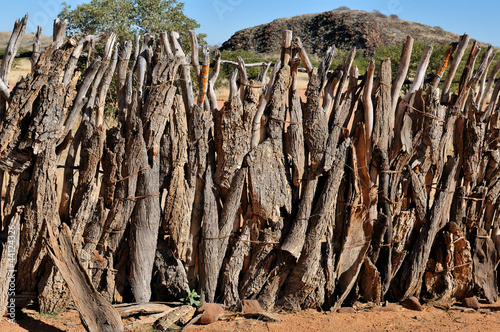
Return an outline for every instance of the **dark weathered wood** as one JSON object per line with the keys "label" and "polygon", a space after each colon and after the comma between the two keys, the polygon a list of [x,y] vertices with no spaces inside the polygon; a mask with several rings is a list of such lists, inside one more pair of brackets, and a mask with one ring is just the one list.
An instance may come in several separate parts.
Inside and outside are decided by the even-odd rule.
{"label": "dark weathered wood", "polygon": [[40,56],[41,52],[41,40],[42,30],[41,26],[37,26],[37,31],[35,34],[33,42],[32,55],[30,61],[31,59],[31,69],[32,73],[33,73],[35,66]]}
{"label": "dark weathered wood", "polygon": [[[225,305],[236,305],[240,300],[238,289],[240,276],[245,262],[249,257],[251,247],[250,238],[250,228],[249,221],[248,219],[243,228],[243,230],[235,240],[232,249],[231,255],[227,261],[225,267],[223,268],[221,286]],[[220,254],[223,251],[219,251]]]}
{"label": "dark weathered wood", "polygon": [[205,173],[204,204],[203,215],[202,238],[200,246],[201,253],[200,270],[200,287],[201,293],[200,298],[202,302],[207,302],[211,303],[215,302],[215,294],[219,276],[220,266],[218,265],[219,255],[225,254],[219,251],[218,240],[219,236],[219,224],[216,197],[216,187],[213,182],[212,171],[212,165],[208,165]]}
{"label": "dark weathered wood", "polygon": [[484,296],[489,303],[495,303],[498,299],[498,292],[495,269],[498,255],[494,243],[485,230],[481,229],[477,229],[475,244],[475,248],[473,256],[474,270],[474,282],[476,287]]}
{"label": "dark weathered wood", "polygon": [[69,288],[74,302],[79,312],[82,323],[87,331],[123,331],[124,327],[119,314],[94,288],[85,270],[78,259],[77,254],[72,245],[70,229],[64,223],[61,231],[57,237],[52,229],[52,224],[48,224],[47,231],[48,237],[47,241],[50,255],[67,284]]}
{"label": "dark weathered wood", "polygon": [[428,219],[423,226],[421,231],[412,248],[410,255],[401,268],[401,275],[399,279],[399,285],[392,284],[394,290],[400,299],[404,299],[409,297],[418,293],[427,261],[429,257],[432,246],[433,240],[440,228],[441,223],[449,218],[449,214],[445,214],[451,205],[451,198],[456,186],[455,174],[457,171],[457,166],[458,162],[457,158],[450,158],[446,163],[433,206]]}
{"label": "dark weathered wood", "polygon": [[320,268],[321,245],[321,241],[325,234],[327,224],[334,223],[334,213],[336,206],[337,196],[343,175],[346,156],[350,141],[346,140],[338,149],[334,165],[329,172],[324,188],[309,220],[308,229],[300,257],[296,265],[287,280],[286,285],[282,291],[283,297],[279,300],[278,305],[293,310],[299,310],[304,301],[316,287],[314,280]]}
{"label": "dark weathered wood", "polygon": [[231,185],[231,187],[226,197],[219,221],[217,238],[218,240],[218,255],[216,263],[216,270],[220,272],[229,242],[231,237],[231,233],[234,227],[234,223],[238,220],[237,213],[241,203],[241,198],[243,193],[243,189],[248,172],[248,168],[241,168],[235,172]]}

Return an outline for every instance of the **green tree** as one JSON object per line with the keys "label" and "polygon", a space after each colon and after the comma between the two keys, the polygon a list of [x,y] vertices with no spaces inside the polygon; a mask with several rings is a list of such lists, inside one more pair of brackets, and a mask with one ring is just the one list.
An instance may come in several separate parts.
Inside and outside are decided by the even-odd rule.
{"label": "green tree", "polygon": [[[184,13],[184,3],[176,0],[91,0],[90,3],[86,3],[78,5],[74,9],[63,1],[63,8],[61,12],[58,16],[62,19],[68,19],[69,23],[68,30],[68,35],[83,34],[96,34],[102,32],[113,32],[117,34],[120,40],[132,40],[134,34],[142,34],[148,32],[156,33],[172,31],[176,31],[180,33],[184,33],[184,40],[187,41],[185,34],[188,30],[199,28],[199,24],[193,19],[187,17]],[[204,44],[204,34],[198,35],[200,45]]]}

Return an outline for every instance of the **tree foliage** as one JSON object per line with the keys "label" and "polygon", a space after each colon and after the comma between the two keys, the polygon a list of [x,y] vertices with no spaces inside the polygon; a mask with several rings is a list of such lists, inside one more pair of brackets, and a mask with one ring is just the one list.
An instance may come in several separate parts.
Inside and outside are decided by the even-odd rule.
{"label": "tree foliage", "polygon": [[[84,3],[73,8],[63,1],[63,9],[59,15],[60,19],[68,19],[69,23],[68,30],[69,35],[82,34],[96,34],[102,32],[113,32],[117,34],[120,40],[132,40],[134,34],[142,34],[148,32],[156,33],[172,31],[176,31],[180,33],[199,28],[199,24],[195,20],[188,17],[184,14],[184,3],[176,0],[91,0],[90,3]],[[205,34],[198,34],[200,44],[203,45]]]}

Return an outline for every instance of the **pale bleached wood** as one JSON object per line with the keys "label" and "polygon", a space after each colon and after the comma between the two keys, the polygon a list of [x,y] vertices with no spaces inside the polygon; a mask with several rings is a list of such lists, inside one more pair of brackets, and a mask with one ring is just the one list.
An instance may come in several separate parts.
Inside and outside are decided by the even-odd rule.
{"label": "pale bleached wood", "polygon": [[415,75],[413,82],[409,90],[398,105],[396,111],[394,121],[394,141],[391,153],[391,159],[395,158],[399,153],[402,147],[402,143],[401,132],[403,124],[404,115],[408,104],[415,92],[423,87],[424,80],[426,71],[430,61],[430,57],[432,53],[433,49],[432,45],[427,45],[423,52],[418,66]]}
{"label": "pale bleached wood", "polygon": [[200,81],[201,71],[201,67],[199,61],[198,50],[199,52],[199,46],[196,34],[194,30],[188,30],[191,44],[191,63],[194,69],[195,74],[198,81],[199,83]]}
{"label": "pale bleached wood", "polygon": [[493,47],[490,45],[487,50],[483,55],[481,62],[481,66],[484,63],[485,70],[483,70],[482,74],[479,80],[479,87],[476,95],[475,100],[478,105],[483,97],[482,97],[485,92],[486,84],[486,80],[488,75],[488,71],[494,59],[495,55],[494,53],[493,55]]}
{"label": "pale bleached wood", "polygon": [[215,65],[211,76],[208,82],[208,96],[210,100],[211,110],[214,113],[218,109],[217,98],[214,87],[220,71],[221,58],[221,54],[219,50],[215,50]]}
{"label": "pale bleached wood", "polygon": [[8,86],[1,80],[0,81],[0,91],[1,95],[4,99],[6,101],[10,103],[13,95],[10,90]]}
{"label": "pale bleached wood", "polygon": [[74,75],[75,70],[79,59],[81,54],[85,47],[89,46],[92,42],[97,42],[104,38],[104,33],[99,35],[87,35],[81,38],[78,43],[77,47],[74,49],[70,59],[67,65],[67,68],[64,74],[63,83],[66,87],[69,85]]}
{"label": "pale bleached wood", "polygon": [[449,91],[453,80],[459,65],[468,46],[470,39],[470,35],[465,34],[460,37],[456,53],[452,60],[450,66],[450,70],[448,71],[448,75],[444,83],[442,91],[442,102],[448,102],[449,98]]}
{"label": "pale bleached wood", "polygon": [[165,32],[161,32],[160,35],[160,41],[164,48],[164,50],[167,56],[173,56],[173,55],[168,39],[168,34]]}
{"label": "pale bleached wood", "polygon": [[405,80],[407,75],[410,62],[413,45],[414,40],[411,36],[407,36],[401,52],[399,63],[398,71],[392,83],[391,92],[392,103],[392,107],[390,115],[390,124],[392,125],[394,121],[395,114],[397,106],[397,102],[401,92],[401,88]]}
{"label": "pale bleached wood", "polygon": [[[324,110],[328,113],[330,112],[334,103],[335,91],[340,81],[343,76],[343,70],[337,70],[331,74],[325,86],[323,96],[323,102],[322,106]],[[334,116],[335,112],[331,112],[330,119]]]}
{"label": "pale bleached wood", "polygon": [[487,80],[487,84],[481,99],[478,104],[479,105],[479,109],[483,109],[484,106],[488,97],[490,97],[495,80],[496,76],[500,70],[500,60],[499,60],[494,67],[490,72]]}
{"label": "pale bleached wood", "polygon": [[474,84],[472,79],[474,74],[474,66],[477,58],[480,52],[481,48],[475,40],[474,42],[461,77],[457,94],[459,94],[454,104],[461,112],[465,106],[466,101],[469,95],[470,89],[475,83],[479,77],[474,77]]}
{"label": "pale bleached wood", "polygon": [[340,106],[340,105],[346,84],[347,81],[348,83],[348,78],[350,74],[350,70],[356,54],[356,47],[353,47],[350,52],[347,58],[344,59],[342,67],[343,74],[338,87],[333,108],[333,113],[337,113]]}
{"label": "pale bleached wood", "polygon": [[240,81],[239,80],[240,86],[240,100],[245,100],[246,90],[247,92],[248,79],[248,75],[245,67],[245,63],[242,57],[238,55],[237,59],[238,63],[238,69]]}
{"label": "pale bleached wood", "polygon": [[96,114],[92,114],[96,106],[96,102],[97,94],[103,78],[109,65],[115,42],[117,37],[116,34],[112,33],[107,40],[104,51],[102,60],[101,60],[99,69],[94,79],[90,95],[87,100],[87,104],[83,115],[83,119],[88,119],[90,120],[92,116],[94,121],[96,120]]}
{"label": "pale bleached wood", "polygon": [[[4,55],[0,69],[0,78],[6,85],[10,85],[10,73],[15,56],[19,48],[26,29],[28,18],[28,13],[21,19],[16,20],[11,36],[5,50]],[[3,111],[5,110],[0,110],[0,115]]]}
{"label": "pale bleached wood", "polygon": [[312,65],[310,61],[306,51],[304,47],[300,38],[298,36],[295,41],[296,45],[296,49],[297,47],[299,50],[299,54],[303,64],[310,78],[311,75],[313,66]]}
{"label": "pale bleached wood", "polygon": [[61,20],[57,17],[54,21],[53,26],[53,41],[57,43],[56,49],[57,48],[61,47],[64,41],[64,36],[67,28],[69,24],[69,22],[67,19]]}
{"label": "pale bleached wood", "polygon": [[189,63],[186,58],[181,46],[178,32],[171,31],[169,35],[170,42],[174,56],[178,56],[184,58],[184,61],[181,68],[181,75],[180,80],[182,93],[186,111],[190,113],[195,103],[190,72]]}
{"label": "pale bleached wood", "polygon": [[101,86],[98,96],[99,96],[97,104],[96,126],[100,128],[103,124],[104,116],[104,109],[105,107],[107,94],[111,84],[112,79],[114,75],[118,60],[119,49],[119,45],[115,45],[115,48],[113,53],[113,57],[111,63],[108,68],[105,80]]}
{"label": "pale bleached wood", "polygon": [[288,64],[290,63],[292,50],[291,47],[292,41],[292,37],[293,35],[292,30],[283,30],[282,33],[282,44],[281,61],[283,66]]}
{"label": "pale bleached wood", "polygon": [[252,132],[251,147],[254,148],[259,144],[260,138],[260,133],[262,116],[266,107],[266,106],[270,99],[272,90],[278,69],[281,65],[281,61],[278,61],[275,65],[271,74],[271,78],[269,82],[266,87],[266,90],[263,97],[260,102],[259,107],[253,121]]}
{"label": "pale bleached wood", "polygon": [[[365,77],[365,84],[362,99],[364,110],[364,115],[367,146],[371,150],[371,141],[373,129],[374,121],[374,114],[372,98],[373,81],[375,68],[375,62],[372,58],[368,66]],[[370,159],[370,157],[367,158]]]}

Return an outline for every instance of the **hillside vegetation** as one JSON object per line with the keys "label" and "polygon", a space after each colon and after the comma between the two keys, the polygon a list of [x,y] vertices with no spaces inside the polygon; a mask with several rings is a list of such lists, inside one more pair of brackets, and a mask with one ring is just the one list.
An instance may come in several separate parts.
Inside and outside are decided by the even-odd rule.
{"label": "hillside vegetation", "polygon": [[292,30],[295,36],[300,36],[304,45],[309,53],[321,56],[333,44],[342,49],[349,49],[354,46],[363,50],[365,54],[370,55],[374,54],[375,50],[384,45],[397,45],[402,43],[407,35],[411,35],[415,40],[427,43],[440,44],[457,41],[459,36],[454,33],[448,32],[439,27],[432,27],[422,24],[403,20],[394,15],[388,17],[376,11],[372,13],[363,11],[346,9],[339,9],[316,14],[308,14],[274,20],[270,23],[248,28],[238,31],[222,45],[222,50],[236,50],[241,49],[258,53],[278,53],[281,43],[281,30]]}

